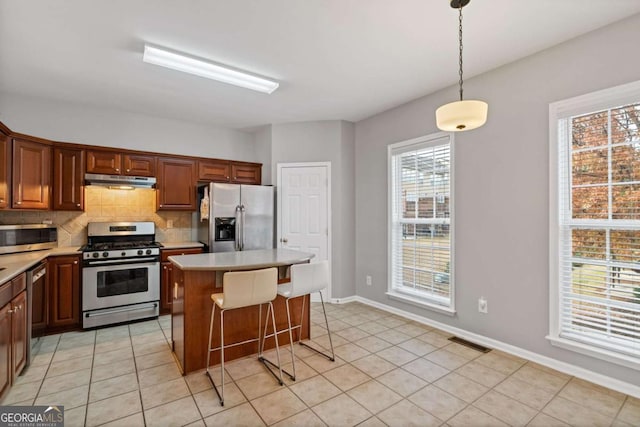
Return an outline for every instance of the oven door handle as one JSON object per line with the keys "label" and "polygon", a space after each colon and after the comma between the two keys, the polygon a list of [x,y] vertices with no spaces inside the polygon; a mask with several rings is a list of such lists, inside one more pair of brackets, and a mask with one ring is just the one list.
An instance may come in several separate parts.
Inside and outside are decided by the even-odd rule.
{"label": "oven door handle", "polygon": [[154,262],[159,261],[157,257],[147,257],[143,258],[137,258],[129,260],[115,259],[110,260],[92,261],[88,261],[87,267],[94,266],[105,265],[118,264],[125,265],[130,264],[134,264],[146,262]]}
{"label": "oven door handle", "polygon": [[85,314],[85,317],[93,317],[118,313],[125,312],[133,311],[144,310],[151,308],[155,308],[159,305],[156,302],[151,304],[147,304],[133,307],[125,307],[117,309],[107,310],[103,310],[96,312],[89,312]]}

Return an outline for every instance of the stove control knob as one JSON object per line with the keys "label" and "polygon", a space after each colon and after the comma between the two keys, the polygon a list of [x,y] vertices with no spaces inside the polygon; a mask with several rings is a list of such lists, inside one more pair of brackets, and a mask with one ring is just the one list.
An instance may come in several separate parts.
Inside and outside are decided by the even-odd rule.
{"label": "stove control knob", "polygon": [[109,253],[105,251],[105,252],[102,253],[102,256],[106,258],[107,257],[109,256]]}
{"label": "stove control knob", "polygon": [[151,249],[147,249],[145,253],[147,254],[145,255],[151,255],[152,252]]}
{"label": "stove control knob", "polygon": [[142,251],[141,249],[137,251],[137,255],[143,255],[143,249]]}
{"label": "stove control knob", "polygon": [[92,254],[93,258],[98,258],[100,254],[97,252],[95,252]]}
{"label": "stove control knob", "polygon": [[121,252],[121,256],[123,257],[126,256],[126,252],[122,251],[124,252]]}

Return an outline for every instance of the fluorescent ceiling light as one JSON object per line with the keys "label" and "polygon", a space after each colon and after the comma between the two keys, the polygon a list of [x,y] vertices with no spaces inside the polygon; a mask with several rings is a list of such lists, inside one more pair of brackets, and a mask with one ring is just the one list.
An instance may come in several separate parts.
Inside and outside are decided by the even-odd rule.
{"label": "fluorescent ceiling light", "polygon": [[203,77],[269,94],[276,90],[279,86],[278,82],[270,80],[240,71],[234,70],[225,66],[161,48],[145,44],[143,60],[145,62],[196,75]]}

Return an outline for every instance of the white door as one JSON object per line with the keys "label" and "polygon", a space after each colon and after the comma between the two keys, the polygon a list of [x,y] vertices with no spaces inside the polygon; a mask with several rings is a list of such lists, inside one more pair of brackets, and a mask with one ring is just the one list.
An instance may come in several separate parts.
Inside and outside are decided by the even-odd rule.
{"label": "white door", "polygon": [[[278,247],[298,250],[316,254],[311,262],[330,259],[329,249],[330,235],[330,163],[295,163],[295,164],[278,164],[278,239]],[[330,293],[322,295],[327,302]]]}

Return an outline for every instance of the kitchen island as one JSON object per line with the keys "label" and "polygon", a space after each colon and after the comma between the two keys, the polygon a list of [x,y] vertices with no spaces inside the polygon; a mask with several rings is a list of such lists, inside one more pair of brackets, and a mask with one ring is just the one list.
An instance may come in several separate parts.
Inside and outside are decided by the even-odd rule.
{"label": "kitchen island", "polygon": [[[278,283],[285,283],[289,281],[289,267],[294,264],[309,262],[315,254],[285,249],[267,249],[259,250],[174,256],[169,257],[169,261],[173,263],[172,348],[184,375],[206,367],[206,362],[209,326],[212,307],[211,293],[222,293],[222,277],[225,272],[251,270],[273,267],[278,268]],[[230,343],[243,341],[257,337],[258,328],[259,308],[255,306],[234,310],[225,315],[225,342]],[[258,349],[258,342],[252,342],[225,349],[225,360],[230,360],[257,353]],[[274,302],[277,328],[281,330],[287,327],[285,300],[279,295]],[[292,322],[300,322],[302,303],[302,297],[291,301],[292,313]],[[301,333],[303,338],[309,338],[309,305],[308,298],[303,315],[304,327]],[[214,322],[214,336],[213,347],[219,346],[219,315]],[[211,365],[219,364],[219,350],[211,354]],[[288,344],[289,340],[288,334],[280,334],[279,345]],[[273,348],[275,344],[274,338],[266,340],[265,348]],[[262,312],[262,326],[266,323],[266,307]]]}

